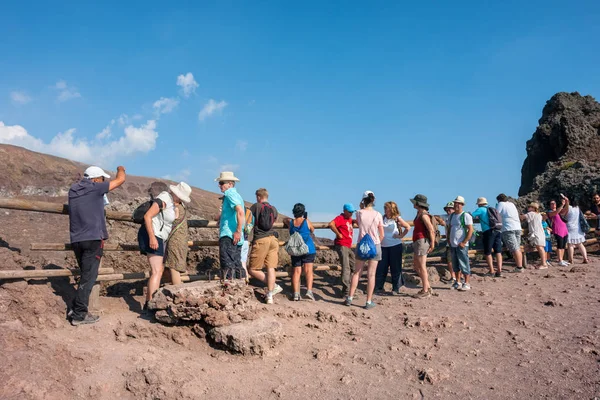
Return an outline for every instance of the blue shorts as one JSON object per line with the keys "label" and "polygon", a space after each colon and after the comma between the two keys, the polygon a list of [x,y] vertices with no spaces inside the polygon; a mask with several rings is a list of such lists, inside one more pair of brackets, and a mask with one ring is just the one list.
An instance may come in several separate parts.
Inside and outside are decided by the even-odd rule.
{"label": "blue shorts", "polygon": [[552,252],[552,244],[550,240],[546,240],[545,252],[548,253]]}
{"label": "blue shorts", "polygon": [[312,253],[314,254],[308,254],[301,256],[291,256],[291,259],[292,267],[301,267],[305,264],[307,264],[314,263],[316,255],[316,253]]}
{"label": "blue shorts", "polygon": [[163,239],[156,237],[158,244],[158,248],[155,250],[149,247],[149,235],[145,227],[146,226],[142,226],[138,232],[138,242],[141,255],[153,255],[164,256],[165,252],[165,248]]}
{"label": "blue shorts", "polygon": [[453,271],[456,273],[460,272],[465,275],[471,275],[470,263],[469,262],[468,253],[469,247],[465,246],[464,248],[458,247],[451,247],[452,263]]}

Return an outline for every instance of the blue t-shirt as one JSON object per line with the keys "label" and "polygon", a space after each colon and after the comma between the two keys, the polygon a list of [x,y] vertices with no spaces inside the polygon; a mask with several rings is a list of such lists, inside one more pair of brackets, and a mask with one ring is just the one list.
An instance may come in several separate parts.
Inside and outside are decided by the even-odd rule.
{"label": "blue t-shirt", "polygon": [[309,250],[308,254],[315,254],[316,250],[315,245],[312,238],[310,230],[305,218],[300,226],[301,227],[295,227],[292,219],[290,222],[290,227],[289,231],[291,236],[294,232],[299,232],[303,240],[307,246]]}
{"label": "blue t-shirt", "polygon": [[[220,231],[219,238],[224,237],[229,237],[233,239],[233,233],[237,230],[238,224],[236,206],[244,207],[244,203],[242,198],[234,187],[224,191],[224,196],[221,216],[220,219]],[[243,233],[239,242],[238,243],[239,246],[243,245],[244,239]],[[241,221],[242,225],[245,221]]]}
{"label": "blue t-shirt", "polygon": [[70,237],[71,243],[94,240],[106,240],[108,237],[104,208],[104,194],[108,193],[110,185],[109,181],[103,182],[94,182],[88,179],[83,179],[71,186],[68,196],[70,231]]}
{"label": "blue t-shirt", "polygon": [[479,222],[481,226],[483,232],[484,232],[490,229],[489,222],[488,210],[488,206],[484,206],[480,206],[471,214],[473,218],[479,218]]}

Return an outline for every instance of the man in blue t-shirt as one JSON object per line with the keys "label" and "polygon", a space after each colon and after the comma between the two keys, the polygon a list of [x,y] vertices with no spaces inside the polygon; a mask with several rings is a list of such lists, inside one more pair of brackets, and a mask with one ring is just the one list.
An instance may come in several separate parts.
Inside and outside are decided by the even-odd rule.
{"label": "man in blue t-shirt", "polygon": [[[479,222],[483,233],[483,241],[484,253],[489,270],[489,274],[492,275],[495,273],[495,277],[500,277],[502,268],[502,236],[501,231],[493,229],[489,226],[488,203],[486,197],[478,197],[477,202],[478,207],[472,214],[472,218],[479,218]],[[498,269],[494,272],[494,268],[492,255],[492,250],[495,254]]]}
{"label": "man in blue t-shirt", "polygon": [[245,223],[244,210],[244,201],[237,191],[235,185],[239,180],[233,172],[221,172],[219,177],[214,180],[218,183],[221,192],[224,194],[221,214],[219,218],[219,254],[221,271],[224,279],[231,273],[231,279],[237,278],[245,278],[245,272],[242,266],[241,257],[241,249],[244,242],[244,238],[242,231]]}
{"label": "man in blue t-shirt", "polygon": [[103,243],[108,237],[105,218],[104,207],[107,203],[106,194],[110,191],[115,189],[123,184],[125,180],[125,169],[121,165],[117,169],[117,177],[109,182],[105,180],[111,177],[100,168],[95,166],[91,166],[84,171],[84,178],[72,185],[68,194],[70,233],[71,246],[74,252],[81,272],[77,292],[68,315],[72,325],[90,324],[98,321],[100,317],[92,315],[88,312],[89,299],[92,288],[96,281],[103,251]]}

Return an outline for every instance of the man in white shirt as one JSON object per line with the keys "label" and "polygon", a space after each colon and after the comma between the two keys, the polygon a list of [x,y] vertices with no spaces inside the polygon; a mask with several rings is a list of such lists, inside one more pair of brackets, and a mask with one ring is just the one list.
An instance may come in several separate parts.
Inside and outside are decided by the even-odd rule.
{"label": "man in white shirt", "polygon": [[[451,249],[453,271],[456,273],[457,282],[453,286],[454,289],[465,291],[470,290],[470,278],[471,272],[468,254],[469,242],[474,231],[473,226],[473,220],[472,216],[464,211],[465,200],[462,196],[458,196],[454,201],[454,211],[449,220],[450,229],[449,241]],[[461,275],[464,275],[464,283],[461,283]]]}
{"label": "man in white shirt", "polygon": [[522,265],[521,238],[522,228],[518,210],[514,204],[508,201],[508,197],[502,193],[497,196],[498,204],[496,208],[498,212],[502,217],[502,240],[504,244],[512,254],[516,264],[515,272],[524,272]]}

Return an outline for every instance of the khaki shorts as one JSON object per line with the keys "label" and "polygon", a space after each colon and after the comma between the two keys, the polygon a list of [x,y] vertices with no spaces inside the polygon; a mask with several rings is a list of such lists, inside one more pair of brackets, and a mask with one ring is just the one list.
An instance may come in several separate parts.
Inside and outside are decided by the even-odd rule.
{"label": "khaki shorts", "polygon": [[419,256],[426,256],[430,246],[429,241],[428,239],[419,239],[415,242],[413,242],[413,251],[414,255]]}
{"label": "khaki shorts", "polygon": [[249,269],[254,270],[259,270],[266,266],[268,268],[277,268],[278,264],[279,240],[273,236],[270,236],[253,241],[251,248],[249,259]]}

